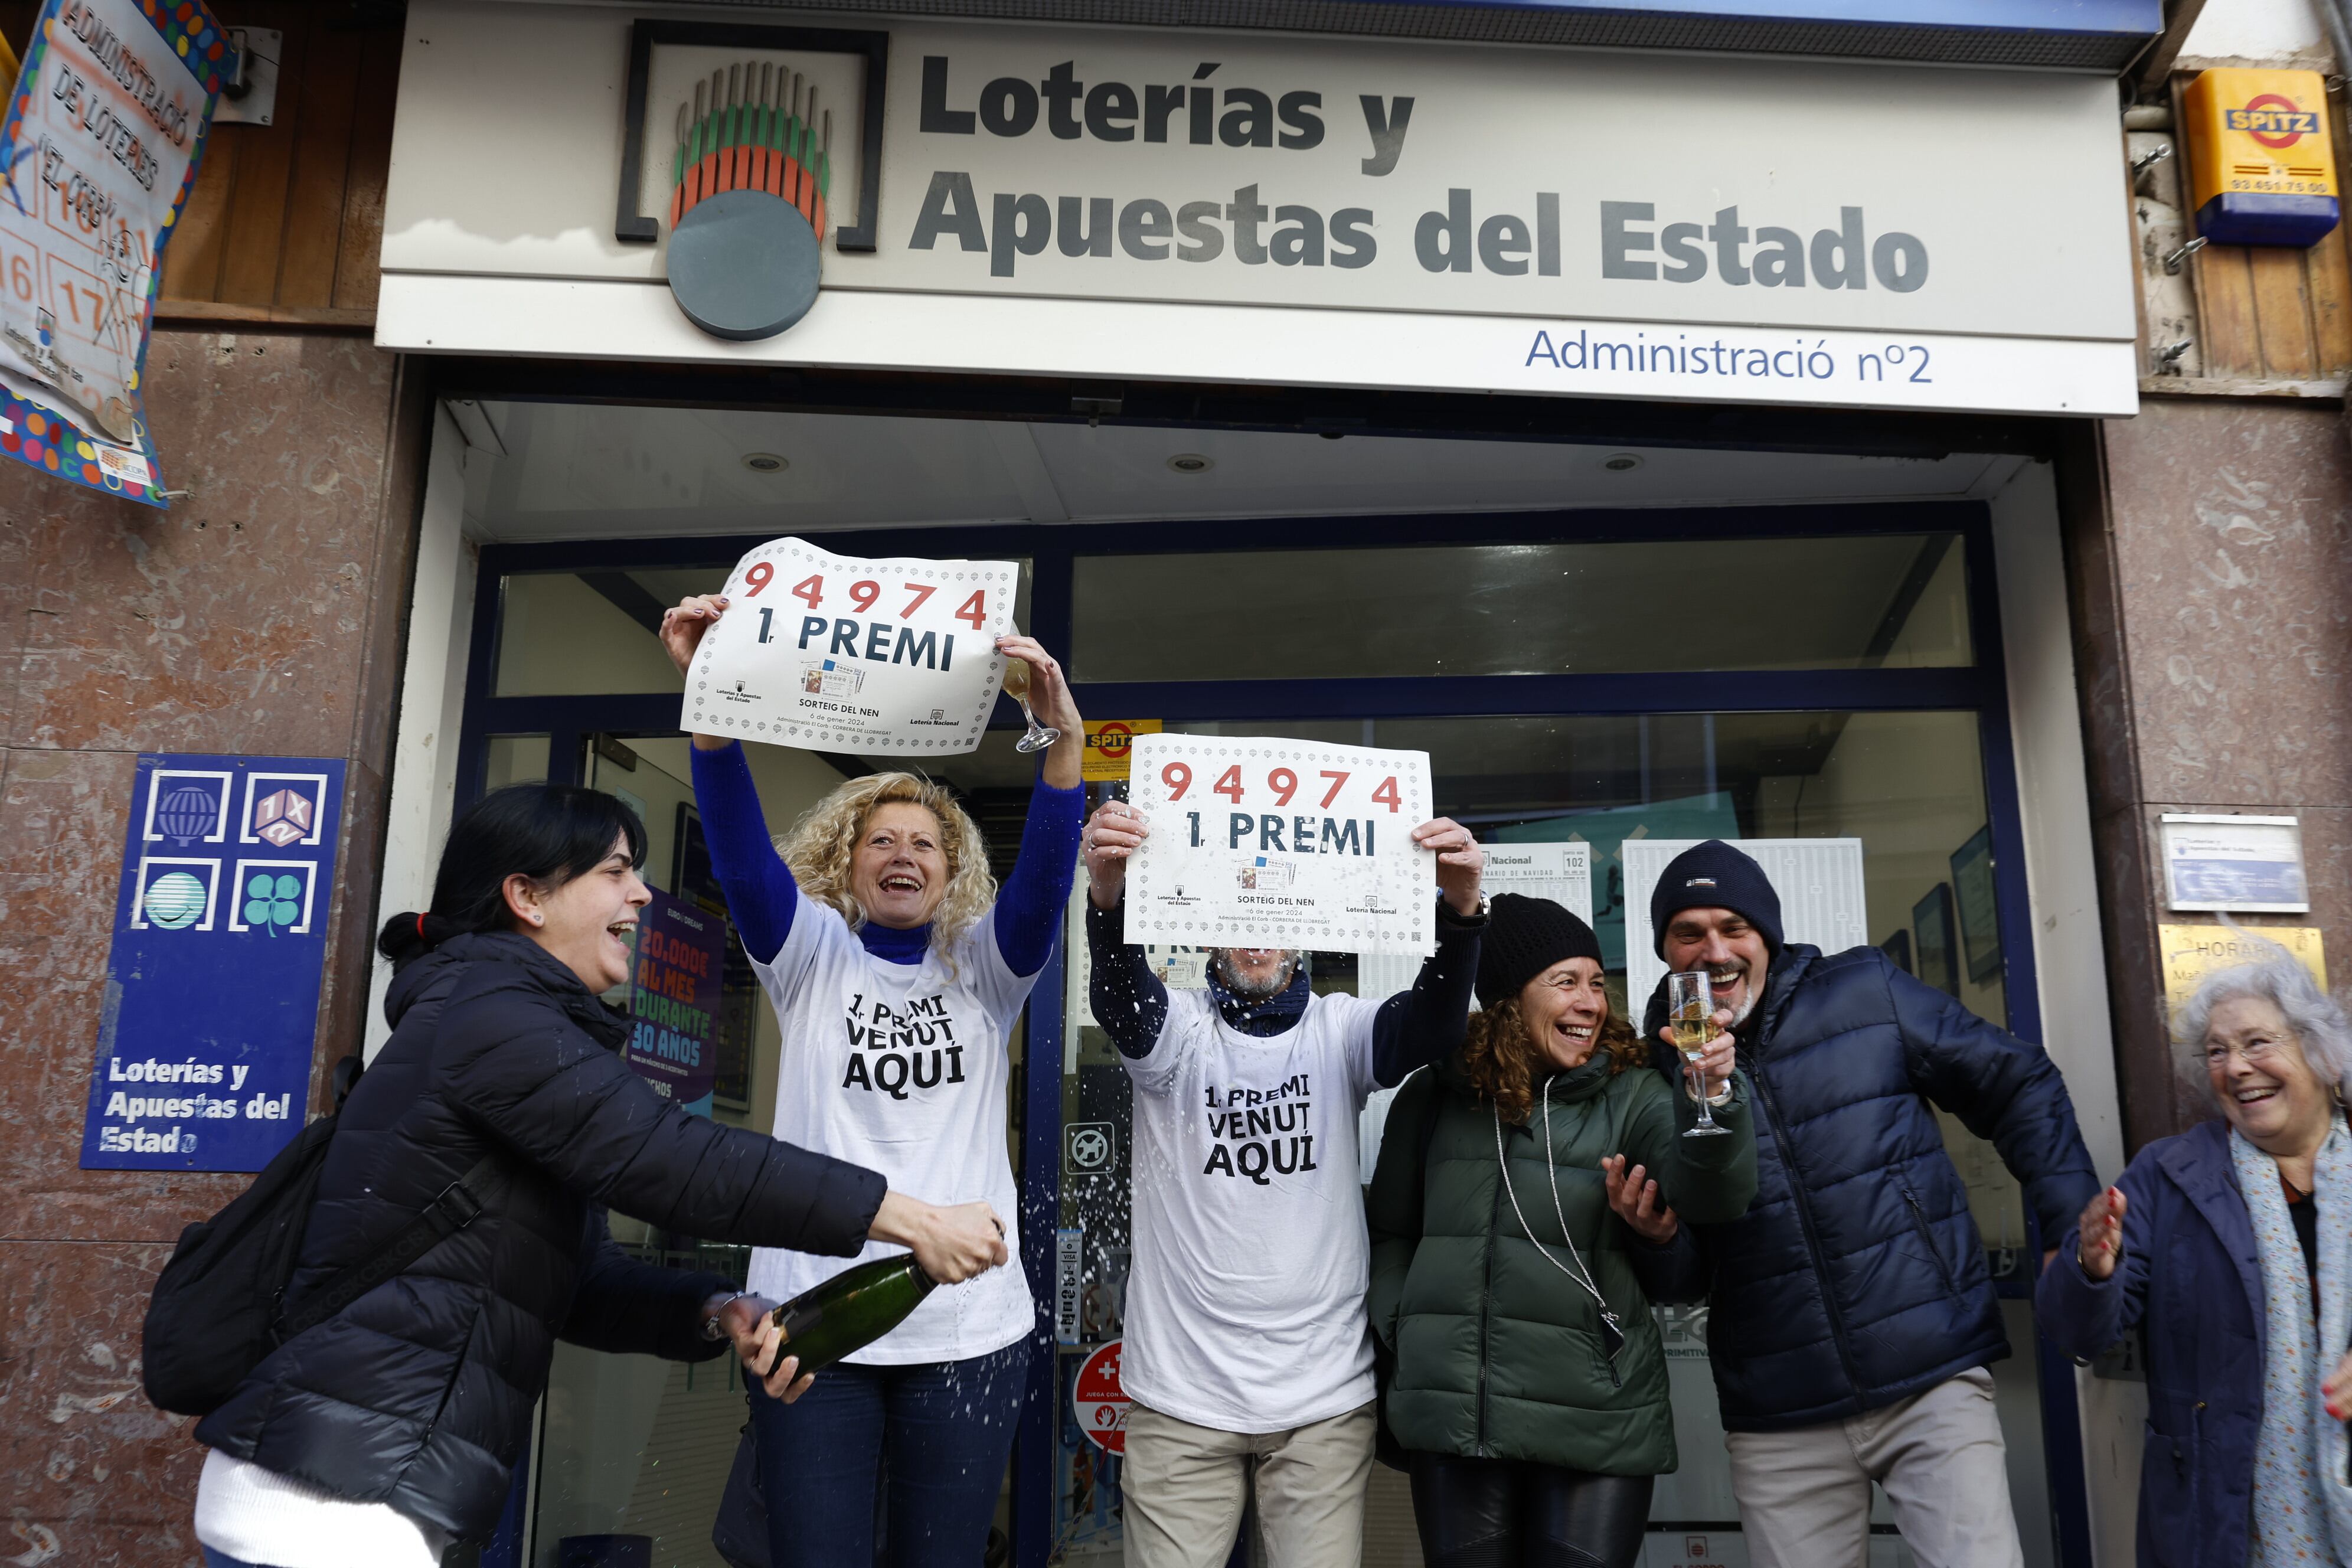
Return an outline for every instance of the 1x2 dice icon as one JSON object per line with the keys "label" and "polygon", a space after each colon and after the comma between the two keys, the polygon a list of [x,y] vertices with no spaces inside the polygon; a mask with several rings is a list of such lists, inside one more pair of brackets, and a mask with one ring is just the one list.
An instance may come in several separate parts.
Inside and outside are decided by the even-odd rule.
{"label": "1x2 dice icon", "polygon": [[314,805],[308,796],[293,789],[282,789],[265,797],[254,806],[253,832],[275,847],[283,848],[308,837],[314,821]]}

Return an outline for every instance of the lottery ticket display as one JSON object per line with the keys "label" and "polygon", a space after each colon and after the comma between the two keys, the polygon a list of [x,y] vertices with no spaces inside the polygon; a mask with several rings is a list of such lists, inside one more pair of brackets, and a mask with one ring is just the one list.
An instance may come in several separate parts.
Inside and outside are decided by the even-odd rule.
{"label": "lottery ticket display", "polygon": [[1125,938],[1129,943],[1278,946],[1362,953],[1425,954],[1433,950],[1433,855],[1414,846],[1410,831],[1431,816],[1427,753],[1327,745],[1281,739],[1146,733],[1133,741],[1132,800],[1153,826],[1129,870]]}
{"label": "lottery ticket display", "polygon": [[139,392],[163,248],[191,191],[221,85],[236,57],[226,33],[201,3],[163,5],[132,0],[47,0],[37,15],[18,78],[0,116],[0,453],[67,479],[159,507],[165,505]]}
{"label": "lottery ticket display", "polygon": [[955,755],[977,749],[1002,684],[1005,662],[994,640],[1011,630],[1018,563],[841,557],[791,537],[763,544],[740,560],[724,587],[729,611],[704,637],[687,684],[682,729],[812,750],[867,753]]}

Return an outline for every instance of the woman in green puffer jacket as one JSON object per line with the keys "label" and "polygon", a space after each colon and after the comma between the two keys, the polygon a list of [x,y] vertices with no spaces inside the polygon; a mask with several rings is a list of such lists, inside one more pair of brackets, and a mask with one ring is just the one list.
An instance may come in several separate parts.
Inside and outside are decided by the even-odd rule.
{"label": "woman in green puffer jacket", "polygon": [[1698,1300],[1705,1285],[1696,1247],[1674,1211],[1705,1223],[1735,1219],[1755,1195],[1757,1163],[1744,1079],[1734,1073],[1731,1037],[1718,1033],[1700,1066],[1726,1136],[1684,1139],[1696,1106],[1648,1068],[1649,1051],[1609,1008],[1598,939],[1584,921],[1550,901],[1507,894],[1494,899],[1475,988],[1482,1008],[1460,1053],[1408,1079],[1391,1105],[1368,1201],[1372,1250],[1369,1308],[1385,1370],[1384,1420],[1405,1457],[1428,1568],[1512,1568],[1579,1564],[1629,1568],[1640,1555],[1654,1477],[1676,1468],[1667,1374],[1650,1301]]}

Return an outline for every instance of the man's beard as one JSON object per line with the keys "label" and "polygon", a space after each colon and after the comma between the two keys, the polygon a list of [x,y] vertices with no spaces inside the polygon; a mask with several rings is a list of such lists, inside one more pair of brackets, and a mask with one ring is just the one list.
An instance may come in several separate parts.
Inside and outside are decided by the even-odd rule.
{"label": "man's beard", "polygon": [[1760,996],[1760,978],[1751,966],[1743,972],[1741,983],[1741,1001],[1734,1010],[1730,1026],[1734,1031],[1746,1022],[1756,1007]]}
{"label": "man's beard", "polygon": [[1229,950],[1219,949],[1212,953],[1210,963],[1212,973],[1225,989],[1239,1000],[1247,1003],[1262,1002],[1279,994],[1290,984],[1297,970],[1298,957],[1296,952],[1286,952],[1283,961],[1268,979],[1255,980],[1242,975],[1233,963]]}

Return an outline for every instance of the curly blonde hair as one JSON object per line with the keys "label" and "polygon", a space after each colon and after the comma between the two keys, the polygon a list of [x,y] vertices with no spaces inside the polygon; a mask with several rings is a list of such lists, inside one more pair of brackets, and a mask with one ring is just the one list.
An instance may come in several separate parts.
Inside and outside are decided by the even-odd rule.
{"label": "curly blonde hair", "polygon": [[931,946],[943,952],[973,928],[992,906],[997,889],[982,833],[945,786],[914,773],[887,772],[849,780],[802,816],[776,844],[803,893],[840,913],[854,931],[866,923],[867,912],[851,892],[853,855],[879,807],[898,802],[921,805],[938,821],[948,875],[945,893],[932,914]]}
{"label": "curly blonde hair", "polygon": [[[1535,1073],[1550,1063],[1548,1053],[1535,1041],[1516,995],[1469,1016],[1466,1040],[1460,1052],[1463,1071],[1480,1096],[1493,1101],[1506,1120],[1516,1123],[1527,1121],[1533,1107]],[[1596,1035],[1595,1049],[1607,1053],[1612,1077],[1639,1064],[1644,1055],[1633,1029],[1611,1008],[1604,1016]]]}

